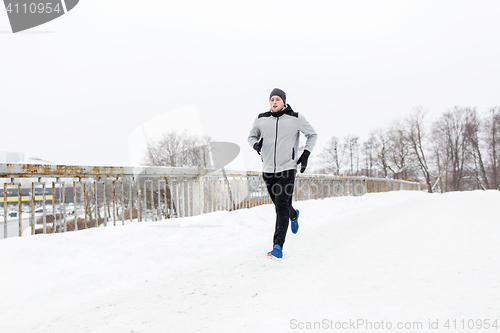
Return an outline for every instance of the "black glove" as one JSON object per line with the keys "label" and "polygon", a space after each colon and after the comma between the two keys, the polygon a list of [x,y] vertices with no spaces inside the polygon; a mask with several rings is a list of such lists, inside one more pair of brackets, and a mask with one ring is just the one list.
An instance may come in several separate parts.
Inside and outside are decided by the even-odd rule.
{"label": "black glove", "polygon": [[257,152],[260,156],[261,155],[261,151],[263,142],[263,138],[262,137],[260,141],[255,143],[253,146],[253,147]]}
{"label": "black glove", "polygon": [[308,150],[304,150],[302,154],[299,159],[298,158],[297,164],[301,164],[301,168],[300,171],[302,174],[305,170],[307,166],[308,160],[310,153]]}

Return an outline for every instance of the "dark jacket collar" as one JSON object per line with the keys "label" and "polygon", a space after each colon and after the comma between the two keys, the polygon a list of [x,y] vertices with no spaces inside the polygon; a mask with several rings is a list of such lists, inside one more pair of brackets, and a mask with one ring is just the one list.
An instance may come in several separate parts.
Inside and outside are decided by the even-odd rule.
{"label": "dark jacket collar", "polygon": [[271,110],[271,115],[275,117],[280,117],[285,114],[292,113],[293,113],[293,110],[289,104],[287,104],[282,110],[277,112],[272,112]]}

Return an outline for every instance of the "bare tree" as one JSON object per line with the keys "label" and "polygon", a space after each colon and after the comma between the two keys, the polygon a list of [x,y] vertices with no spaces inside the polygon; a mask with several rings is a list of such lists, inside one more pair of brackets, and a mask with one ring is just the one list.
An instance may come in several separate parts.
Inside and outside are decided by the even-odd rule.
{"label": "bare tree", "polygon": [[327,172],[332,173],[336,175],[340,175],[341,166],[344,155],[345,150],[345,146],[340,144],[337,137],[333,136],[328,142],[320,155]]}
{"label": "bare tree", "polygon": [[359,169],[359,147],[358,140],[359,142],[359,137],[351,135],[348,135],[344,140],[345,149],[347,150],[349,160],[350,164],[350,174],[351,176],[355,175],[354,168],[355,164],[356,166],[356,174]]}
{"label": "bare tree", "polygon": [[211,167],[210,154],[210,145],[211,139],[207,136],[196,136],[187,136],[184,142],[183,149],[183,153],[180,155],[183,157],[182,162],[183,165],[194,166]]}
{"label": "bare tree", "polygon": [[161,165],[170,166],[175,166],[179,164],[178,159],[179,159],[178,154],[182,151],[182,147],[183,137],[174,131],[169,131],[161,135],[160,139],[155,142],[147,142],[146,165],[153,165],[157,166]]}
{"label": "bare tree", "polygon": [[442,146],[449,160],[449,166],[451,174],[451,190],[460,191],[463,181],[466,162],[468,149],[468,141],[465,136],[466,124],[465,109],[460,107],[454,107],[453,109],[444,113],[438,121],[434,125],[434,140],[438,140]]}
{"label": "bare tree", "polygon": [[375,143],[376,139],[372,133],[367,141],[363,143],[363,151],[365,160],[366,176],[368,177],[372,177],[372,172],[374,161],[374,157]]}
{"label": "bare tree", "polygon": [[497,188],[500,190],[500,146],[500,105],[489,109],[488,116],[485,122],[486,143],[490,160],[491,168],[491,188]]}
{"label": "bare tree", "polygon": [[437,168],[437,173],[438,175],[436,181],[432,187],[433,193],[438,185],[439,187],[439,192],[447,192],[447,184],[446,179],[448,178],[449,162],[450,161],[446,146],[441,143],[446,142],[442,137],[442,133],[439,129],[438,123],[437,122],[432,125],[431,138],[432,136],[432,148]]}
{"label": "bare tree", "polygon": [[427,161],[424,145],[427,135],[427,134],[424,128],[424,120],[426,113],[422,107],[417,107],[409,117],[405,119],[402,131],[401,133],[403,138],[410,148],[426,180],[429,194],[433,192],[431,181],[431,172],[429,167]]}
{"label": "bare tree", "polygon": [[470,145],[471,150],[474,163],[474,166],[472,170],[473,176],[477,183],[480,188],[484,189],[489,187],[488,179],[484,165],[480,147],[480,143],[479,134],[481,130],[482,125],[475,108],[465,108],[465,121],[466,121],[464,134]]}
{"label": "bare tree", "polygon": [[209,152],[211,139],[206,136],[189,135],[185,132],[181,133],[174,131],[169,131],[161,135],[160,139],[148,143],[145,159],[146,165],[163,166],[197,166],[208,167],[211,165]]}
{"label": "bare tree", "polygon": [[388,176],[388,171],[390,170],[389,163],[389,151],[390,141],[388,135],[386,131],[382,129],[378,129],[370,135],[375,139],[373,145],[375,152],[375,159],[381,168],[384,174],[384,177],[387,178]]}
{"label": "bare tree", "polygon": [[389,141],[388,158],[389,164],[389,168],[393,173],[393,179],[408,179],[408,172],[410,165],[410,148],[404,139],[402,128],[402,125],[396,122],[393,126],[388,132]]}

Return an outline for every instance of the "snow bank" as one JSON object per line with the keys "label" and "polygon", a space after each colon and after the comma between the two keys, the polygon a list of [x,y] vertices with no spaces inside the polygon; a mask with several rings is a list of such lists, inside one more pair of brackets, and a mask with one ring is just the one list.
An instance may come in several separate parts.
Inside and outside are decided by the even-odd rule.
{"label": "snow bank", "polygon": [[447,319],[456,321],[456,331],[461,331],[461,320],[488,320],[491,325],[500,315],[499,260],[500,218],[500,191],[448,193],[444,195],[405,191],[299,202],[293,204],[301,210],[299,234],[288,234],[282,263],[266,259],[265,254],[271,250],[274,225],[274,207],[269,205],[232,212],[218,212],[201,216],[57,234],[0,240],[0,320],[2,332],[194,332],[284,332],[310,328],[328,331],[340,327],[342,331],[364,331],[371,322],[372,328],[386,329],[401,324],[401,332],[424,331],[437,323],[443,331]]}

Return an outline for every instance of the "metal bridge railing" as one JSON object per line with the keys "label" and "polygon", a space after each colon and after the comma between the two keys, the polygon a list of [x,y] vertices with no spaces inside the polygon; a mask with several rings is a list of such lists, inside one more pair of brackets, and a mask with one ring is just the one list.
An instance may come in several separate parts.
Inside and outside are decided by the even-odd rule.
{"label": "metal bridge railing", "polygon": [[[157,221],[171,218],[191,216],[222,210],[233,210],[253,207],[271,202],[260,172],[214,170],[184,167],[119,167],[13,164],[0,163],[0,187],[3,182],[3,194],[0,198],[0,238],[41,233],[57,233],[90,228],[100,226],[123,224],[127,221]],[[420,183],[388,179],[299,174],[296,179],[294,197],[295,201],[341,196],[358,196],[370,192],[381,192],[399,190],[420,190]]]}

